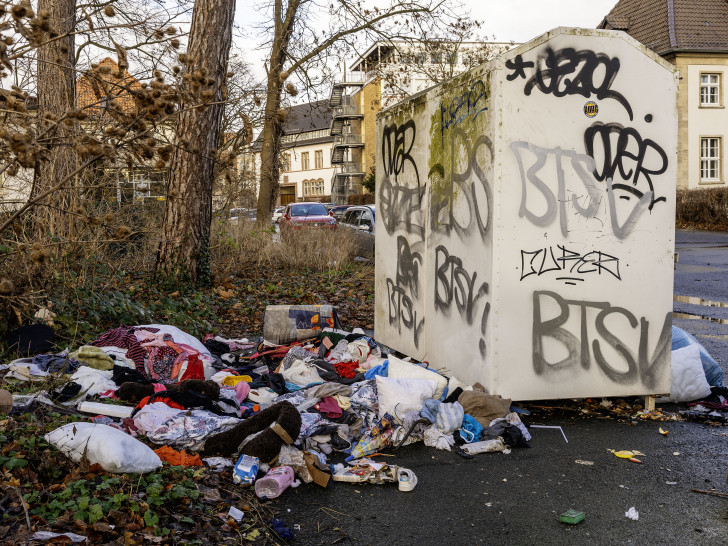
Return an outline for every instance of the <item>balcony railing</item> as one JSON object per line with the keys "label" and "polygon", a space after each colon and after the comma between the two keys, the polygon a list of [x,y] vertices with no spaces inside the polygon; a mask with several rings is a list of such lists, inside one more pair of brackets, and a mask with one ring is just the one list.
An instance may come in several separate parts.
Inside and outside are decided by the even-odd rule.
{"label": "balcony railing", "polygon": [[357,162],[345,162],[340,165],[342,174],[349,174],[362,173],[362,164]]}
{"label": "balcony railing", "polygon": [[363,144],[362,140],[360,135],[356,134],[344,134],[342,135],[336,136],[334,141],[334,145],[359,145]]}
{"label": "balcony railing", "polygon": [[354,104],[350,104],[348,105],[344,105],[333,108],[333,117],[361,116],[362,115],[359,110],[358,105]]}

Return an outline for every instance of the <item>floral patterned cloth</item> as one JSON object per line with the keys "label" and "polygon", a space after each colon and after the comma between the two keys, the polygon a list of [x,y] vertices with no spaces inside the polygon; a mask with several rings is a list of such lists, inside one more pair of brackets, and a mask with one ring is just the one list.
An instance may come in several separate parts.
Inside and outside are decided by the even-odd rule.
{"label": "floral patterned cloth", "polygon": [[201,449],[206,439],[210,436],[227,430],[240,423],[240,419],[216,415],[206,410],[195,410],[181,413],[168,420],[163,424],[147,434],[148,439],[156,444],[165,444],[178,449],[186,449],[197,450]]}

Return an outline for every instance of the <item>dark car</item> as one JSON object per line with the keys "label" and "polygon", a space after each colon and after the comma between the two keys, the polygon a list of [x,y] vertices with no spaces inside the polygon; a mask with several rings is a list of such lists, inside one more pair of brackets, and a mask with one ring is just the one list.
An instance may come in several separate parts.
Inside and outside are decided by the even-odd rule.
{"label": "dark car", "polygon": [[329,209],[329,214],[333,216],[339,223],[343,218],[345,213],[352,205],[337,205]]}
{"label": "dark car", "polygon": [[350,206],[346,211],[339,225],[344,229],[351,230],[356,242],[357,254],[361,256],[373,257],[375,248],[375,205],[363,205],[359,206]]}
{"label": "dark car", "polygon": [[322,227],[335,228],[337,223],[335,219],[328,212],[326,208],[323,204],[315,202],[305,202],[303,203],[292,203],[287,206],[280,220],[281,230],[298,229],[305,227]]}

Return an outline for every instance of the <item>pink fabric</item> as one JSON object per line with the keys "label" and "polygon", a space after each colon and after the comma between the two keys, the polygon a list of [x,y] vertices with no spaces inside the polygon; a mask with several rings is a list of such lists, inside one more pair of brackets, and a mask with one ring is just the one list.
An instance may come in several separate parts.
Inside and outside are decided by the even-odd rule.
{"label": "pink fabric", "polygon": [[329,396],[322,399],[321,402],[316,405],[316,407],[319,411],[325,415],[330,418],[337,418],[342,416],[343,412],[335,398]]}
{"label": "pink fabric", "polygon": [[251,389],[250,384],[245,381],[240,381],[236,384],[235,389],[236,393],[236,397],[239,403],[242,403],[247,397]]}
{"label": "pink fabric", "polygon": [[167,390],[167,386],[163,384],[157,383],[153,383],[154,391],[154,393],[156,393]]}

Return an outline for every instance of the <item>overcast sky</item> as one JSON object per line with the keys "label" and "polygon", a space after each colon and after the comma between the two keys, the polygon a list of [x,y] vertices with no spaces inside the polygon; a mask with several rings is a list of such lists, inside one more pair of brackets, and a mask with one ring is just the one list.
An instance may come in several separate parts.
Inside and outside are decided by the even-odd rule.
{"label": "overcast sky", "polygon": [[560,26],[592,28],[596,27],[617,2],[617,0],[464,0],[465,4],[471,8],[471,17],[484,22],[484,31],[490,36],[494,36],[497,41],[525,42],[547,31]]}
{"label": "overcast sky", "polygon": [[[470,17],[483,22],[483,31],[490,40],[522,43],[530,40],[558,26],[595,28],[612,8],[618,0],[460,0],[466,9],[471,9]],[[235,40],[237,48],[243,51],[255,74],[262,79],[264,75],[262,64],[268,53],[256,49],[258,41],[252,37],[247,40],[239,38]],[[238,0],[236,18],[237,24],[244,28],[261,16],[261,5],[265,0]]]}

